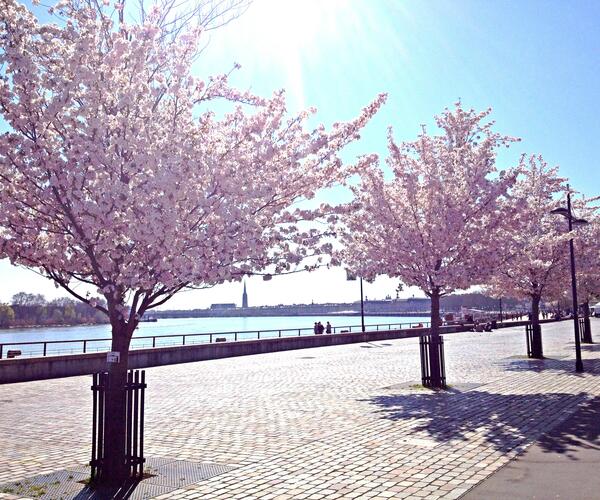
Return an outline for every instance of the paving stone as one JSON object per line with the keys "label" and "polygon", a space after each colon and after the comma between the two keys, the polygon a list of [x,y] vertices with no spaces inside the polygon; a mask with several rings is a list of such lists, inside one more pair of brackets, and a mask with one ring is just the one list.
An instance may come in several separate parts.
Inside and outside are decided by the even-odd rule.
{"label": "paving stone", "polygon": [[[543,325],[544,347],[554,358],[534,363],[510,356],[521,355],[525,349],[524,328],[510,328],[488,333],[463,333],[445,336],[447,378],[458,390],[436,392],[414,389],[412,382],[420,375],[417,340],[388,340],[381,349],[362,349],[360,344],[292,351],[147,369],[146,456],[229,466],[222,474],[158,497],[179,499],[324,498],[456,498],[523,451],[542,434],[573,414],[578,404],[600,394],[600,351],[584,351],[585,374],[574,374],[572,322]],[[91,396],[89,376],[0,386],[0,410],[0,485],[86,464],[90,453]],[[15,500],[0,489],[0,500]]]}

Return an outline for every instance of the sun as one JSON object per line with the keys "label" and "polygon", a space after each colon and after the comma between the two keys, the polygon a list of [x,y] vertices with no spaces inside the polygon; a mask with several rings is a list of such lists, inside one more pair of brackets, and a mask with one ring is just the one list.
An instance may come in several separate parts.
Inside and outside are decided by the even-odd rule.
{"label": "sun", "polygon": [[247,14],[256,28],[256,34],[270,44],[270,48],[275,51],[289,53],[299,49],[313,47],[332,37],[336,36],[337,29],[341,24],[347,7],[351,3],[340,0],[255,0],[248,11]]}
{"label": "sun", "polygon": [[340,29],[348,23],[343,22],[348,3],[338,0],[255,0],[245,14],[237,21],[236,30],[248,40],[257,55],[256,64],[277,65],[285,75],[286,89],[295,106],[301,108],[305,106],[303,87],[303,64],[342,34]]}

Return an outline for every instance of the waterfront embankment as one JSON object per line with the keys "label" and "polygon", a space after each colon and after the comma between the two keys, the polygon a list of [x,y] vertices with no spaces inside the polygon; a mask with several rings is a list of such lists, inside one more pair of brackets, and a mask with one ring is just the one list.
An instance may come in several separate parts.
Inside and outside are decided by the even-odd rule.
{"label": "waterfront embankment", "polygon": [[[311,335],[230,342],[216,342],[207,344],[187,345],[130,350],[128,366],[133,369],[209,360],[308,348],[330,346],[395,339],[418,337],[429,331],[425,328],[410,328],[406,329],[315,335]],[[106,370],[106,351],[97,353],[27,358],[4,359],[0,361],[0,384],[30,381],[90,374]],[[469,330],[469,326],[443,327],[443,333],[451,333]]]}

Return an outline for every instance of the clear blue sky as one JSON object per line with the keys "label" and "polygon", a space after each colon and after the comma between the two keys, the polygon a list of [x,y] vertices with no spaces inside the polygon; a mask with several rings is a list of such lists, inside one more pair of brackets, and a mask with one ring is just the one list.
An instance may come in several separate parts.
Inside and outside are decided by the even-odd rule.
{"label": "clear blue sky", "polygon": [[[397,140],[414,139],[422,123],[431,125],[433,116],[460,98],[465,105],[481,109],[491,106],[498,130],[523,139],[500,158],[501,167],[515,163],[520,153],[541,153],[550,164],[560,164],[561,174],[569,178],[574,188],[590,196],[600,194],[600,167],[597,152],[600,124],[600,1],[478,1],[290,0],[257,0],[240,19],[211,34],[211,42],[198,63],[198,73],[204,75],[227,71],[235,61],[243,65],[231,82],[265,95],[279,88],[287,88],[290,111],[313,105],[318,108],[317,120],[326,123],[353,118],[378,92],[389,92],[389,102],[364,132],[362,141],[350,149],[346,155],[373,151],[385,156],[386,127],[393,124]],[[358,285],[345,282],[341,270],[292,277],[280,277],[266,283],[253,278],[249,284],[251,305],[294,302],[355,300]],[[241,301],[241,284],[220,286],[208,291],[188,292],[175,299],[165,307],[205,307],[214,302]],[[0,291],[0,300],[5,300],[28,285],[50,295],[53,289],[29,272],[12,270],[5,261],[0,263],[0,275],[6,285]],[[395,282],[384,279],[366,287],[367,296],[379,297],[394,293]]]}

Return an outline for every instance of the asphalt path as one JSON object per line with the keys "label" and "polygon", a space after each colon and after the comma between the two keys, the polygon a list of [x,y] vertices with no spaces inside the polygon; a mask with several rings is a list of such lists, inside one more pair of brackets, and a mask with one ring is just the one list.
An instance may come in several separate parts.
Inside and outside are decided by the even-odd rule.
{"label": "asphalt path", "polygon": [[490,500],[499,499],[556,499],[583,500],[600,499],[600,398],[595,398],[583,404],[572,416],[549,432],[517,458],[469,491],[461,498],[469,500],[482,499]]}

